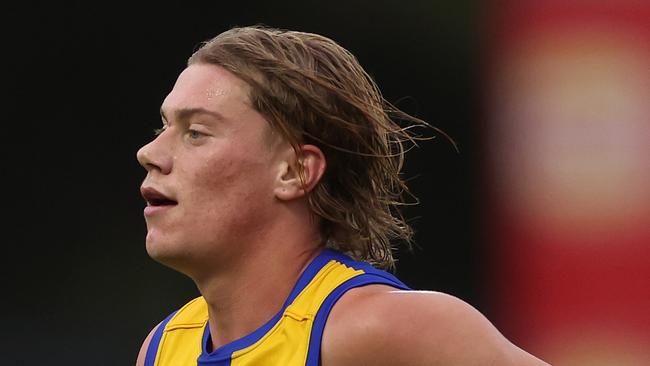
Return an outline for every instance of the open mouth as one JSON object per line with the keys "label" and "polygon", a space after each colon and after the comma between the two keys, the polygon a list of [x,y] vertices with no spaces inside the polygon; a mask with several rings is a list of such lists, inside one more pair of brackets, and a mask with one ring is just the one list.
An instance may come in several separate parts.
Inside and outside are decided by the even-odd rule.
{"label": "open mouth", "polygon": [[171,198],[152,188],[148,187],[142,187],[141,192],[143,197],[146,201],[149,206],[159,207],[164,206],[173,206],[178,204],[178,202]]}

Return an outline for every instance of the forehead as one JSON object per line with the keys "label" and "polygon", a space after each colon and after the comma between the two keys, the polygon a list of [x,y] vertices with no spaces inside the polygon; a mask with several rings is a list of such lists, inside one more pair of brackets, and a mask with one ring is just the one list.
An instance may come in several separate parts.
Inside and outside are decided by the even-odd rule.
{"label": "forehead", "polygon": [[203,108],[222,112],[226,109],[234,109],[246,107],[248,103],[248,84],[220,66],[200,63],[188,66],[179,76],[173,88],[163,102],[161,109],[167,112],[181,109],[194,108]]}

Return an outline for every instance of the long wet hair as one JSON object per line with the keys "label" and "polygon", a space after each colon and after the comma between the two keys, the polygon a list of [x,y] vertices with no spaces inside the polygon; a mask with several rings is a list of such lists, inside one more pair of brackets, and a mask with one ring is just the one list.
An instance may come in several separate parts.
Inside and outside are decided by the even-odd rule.
{"label": "long wet hair", "polygon": [[[405,143],[414,144],[418,137],[410,130],[414,127],[427,127],[426,123],[399,110],[383,98],[377,85],[350,52],[329,38],[315,34],[255,26],[233,28],[203,43],[188,61],[188,65],[202,63],[221,66],[250,85],[250,103],[298,153],[301,144],[312,144],[318,146],[326,156],[327,166],[324,176],[309,194],[308,199],[311,213],[319,219],[322,239],[325,246],[336,249],[381,268],[394,269],[394,261],[392,244],[396,239],[411,245],[413,231],[397,208],[404,205],[405,196],[412,196],[400,174],[404,159]],[[397,122],[406,123],[405,127],[400,126]]]}

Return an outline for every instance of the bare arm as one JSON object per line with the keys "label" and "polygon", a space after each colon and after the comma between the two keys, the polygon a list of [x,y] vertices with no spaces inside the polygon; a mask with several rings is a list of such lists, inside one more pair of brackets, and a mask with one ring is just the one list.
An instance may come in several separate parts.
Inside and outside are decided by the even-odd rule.
{"label": "bare arm", "polygon": [[323,335],[321,360],[323,366],[368,365],[457,365],[542,366],[548,364],[522,350],[511,343],[478,311],[466,303],[452,296],[434,292],[397,291],[381,286],[369,286],[354,290],[344,296],[335,306],[329,318]]}
{"label": "bare arm", "polygon": [[145,359],[148,348],[152,338],[155,332],[158,328],[161,325],[159,324],[153,328],[149,333],[143,342],[140,349],[136,362],[135,366],[144,366]]}

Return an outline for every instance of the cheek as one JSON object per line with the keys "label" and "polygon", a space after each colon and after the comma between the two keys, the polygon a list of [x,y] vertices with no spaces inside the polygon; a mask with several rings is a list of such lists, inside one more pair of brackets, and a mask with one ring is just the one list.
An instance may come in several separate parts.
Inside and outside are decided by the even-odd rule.
{"label": "cheek", "polygon": [[240,152],[239,154],[232,152],[225,158],[220,159],[216,158],[206,159],[199,163],[190,178],[191,183],[186,187],[192,196],[192,203],[201,209],[206,216],[212,217],[226,215],[246,216],[247,208],[252,207],[259,207],[273,199],[272,181],[268,163],[262,159],[247,156]]}

